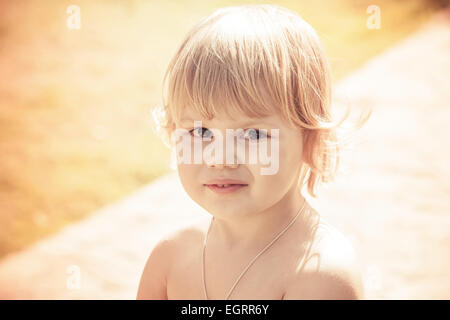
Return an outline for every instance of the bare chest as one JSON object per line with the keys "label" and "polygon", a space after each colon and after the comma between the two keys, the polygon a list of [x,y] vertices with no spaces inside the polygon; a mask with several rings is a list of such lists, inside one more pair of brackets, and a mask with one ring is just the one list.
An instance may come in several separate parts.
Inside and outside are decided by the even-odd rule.
{"label": "bare chest", "polygon": [[[245,300],[259,299],[264,300],[281,300],[289,281],[293,276],[299,253],[293,252],[291,247],[275,246],[259,256],[242,275],[229,296],[230,300],[240,299]],[[208,299],[225,299],[241,274],[251,262],[259,252],[242,254],[225,252],[215,252],[206,250],[205,259],[205,280]],[[204,287],[202,277],[203,264],[202,259],[202,245],[197,245],[193,248],[179,253],[174,260],[167,279],[167,293],[168,299],[191,299],[195,300],[205,299]]]}

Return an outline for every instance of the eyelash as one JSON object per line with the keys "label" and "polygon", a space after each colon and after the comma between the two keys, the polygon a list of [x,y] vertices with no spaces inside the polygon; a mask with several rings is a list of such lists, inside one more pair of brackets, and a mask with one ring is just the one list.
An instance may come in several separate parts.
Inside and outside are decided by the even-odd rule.
{"label": "eyelash", "polygon": [[[254,130],[258,132],[258,136],[262,135],[260,134],[265,134],[265,138],[267,139],[270,138],[270,135],[261,130],[257,129],[251,129],[249,130]],[[201,128],[201,129],[205,129],[209,131],[207,128],[201,127],[196,127],[198,128],[194,128],[190,130],[189,129],[189,134],[190,133],[192,137],[192,133],[194,132],[194,130]],[[259,141],[263,139],[264,137],[262,138],[258,138],[257,141]],[[251,141],[256,141],[252,139]],[[196,137],[195,134],[194,137]],[[202,135],[201,139],[203,137]]]}

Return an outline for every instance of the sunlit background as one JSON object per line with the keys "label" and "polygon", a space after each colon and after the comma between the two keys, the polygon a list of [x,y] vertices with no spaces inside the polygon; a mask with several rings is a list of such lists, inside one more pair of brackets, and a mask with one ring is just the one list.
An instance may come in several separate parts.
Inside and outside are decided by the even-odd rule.
{"label": "sunlit background", "polygon": [[[201,18],[220,7],[248,3],[264,3],[259,1],[217,1],[213,0],[165,1],[131,0],[0,0],[0,260],[27,250],[32,245],[55,234],[63,228],[86,219],[98,210],[119,200],[171,171],[169,162],[170,152],[152,130],[150,109],[161,102],[162,77],[170,58],[190,27]],[[377,0],[357,0],[301,1],[273,1],[298,13],[317,30],[326,48],[332,68],[333,81],[337,83],[359,68],[366,62],[415,32],[445,5],[447,1],[407,0],[399,1]],[[381,29],[369,29],[366,23],[369,15],[365,10],[371,5],[377,5],[381,10]],[[70,5],[77,5],[80,9],[80,28],[70,29],[68,23]],[[450,289],[440,291],[441,298],[450,298]],[[445,196],[448,201],[450,189],[447,182]]]}

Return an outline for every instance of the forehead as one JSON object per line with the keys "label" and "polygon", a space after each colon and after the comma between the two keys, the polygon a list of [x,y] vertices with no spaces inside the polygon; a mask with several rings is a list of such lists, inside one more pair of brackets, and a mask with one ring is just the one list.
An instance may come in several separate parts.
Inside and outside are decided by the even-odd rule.
{"label": "forehead", "polygon": [[180,119],[180,123],[185,124],[191,124],[195,121],[202,121],[203,124],[220,124],[218,125],[228,124],[239,127],[244,126],[256,124],[264,124],[276,127],[279,126],[283,126],[283,121],[279,115],[275,114],[263,117],[250,117],[244,114],[234,114],[232,117],[224,113],[216,116],[212,119],[206,119],[201,115],[195,112],[190,110],[185,111],[181,112]]}

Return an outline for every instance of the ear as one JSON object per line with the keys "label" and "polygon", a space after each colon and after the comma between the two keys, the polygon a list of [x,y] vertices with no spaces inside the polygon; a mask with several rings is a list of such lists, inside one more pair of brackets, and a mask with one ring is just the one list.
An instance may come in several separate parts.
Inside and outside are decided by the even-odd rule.
{"label": "ear", "polygon": [[298,175],[297,186],[299,186],[302,190],[303,186],[303,183],[308,171],[308,166],[304,161],[302,156],[301,166],[300,167]]}

